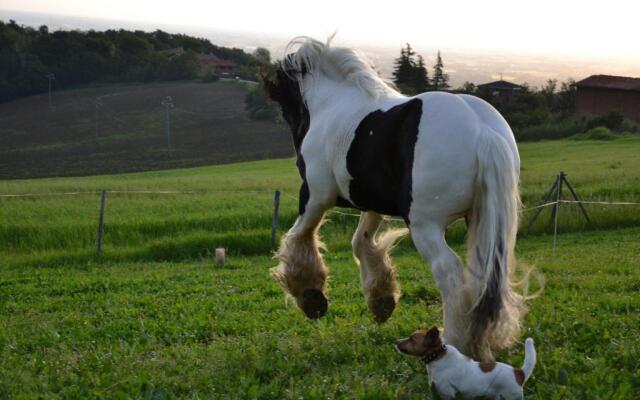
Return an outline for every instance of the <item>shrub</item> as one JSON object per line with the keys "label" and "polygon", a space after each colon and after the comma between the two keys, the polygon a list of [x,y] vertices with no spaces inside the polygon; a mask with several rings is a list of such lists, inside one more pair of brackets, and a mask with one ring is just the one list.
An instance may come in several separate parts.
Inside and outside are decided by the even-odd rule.
{"label": "shrub", "polygon": [[554,121],[552,120],[539,125],[531,126],[515,130],[515,136],[518,141],[537,141],[547,139],[559,139],[568,137],[586,131],[591,117],[584,114],[580,114],[567,118],[561,118]]}
{"label": "shrub", "polygon": [[278,111],[277,107],[274,103],[267,99],[262,82],[258,85],[256,85],[250,89],[245,98],[245,107],[251,120],[263,120],[276,121],[278,116]]}
{"label": "shrub", "polygon": [[204,83],[208,83],[217,82],[220,78],[214,71],[210,69],[206,73],[203,77],[202,80]]}
{"label": "shrub", "polygon": [[614,130],[619,131],[625,119],[624,115],[618,111],[613,110],[603,115],[598,116],[591,120],[588,127],[590,128],[603,127],[609,128],[610,130]]}
{"label": "shrub", "polygon": [[607,127],[601,126],[591,128],[591,129],[584,133],[575,135],[572,138],[576,140],[612,140],[619,136],[615,134]]}

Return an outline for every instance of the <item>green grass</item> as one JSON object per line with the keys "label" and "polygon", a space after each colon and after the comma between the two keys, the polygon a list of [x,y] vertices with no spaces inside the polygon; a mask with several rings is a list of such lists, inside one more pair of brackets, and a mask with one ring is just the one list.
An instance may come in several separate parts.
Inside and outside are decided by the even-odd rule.
{"label": "green grass", "polygon": [[[419,361],[396,354],[391,343],[418,328],[441,323],[441,302],[428,267],[417,254],[408,238],[394,252],[403,297],[391,320],[383,325],[375,325],[362,299],[357,268],[351,258],[349,240],[358,219],[333,213],[321,231],[329,249],[325,258],[331,270],[329,314],[319,321],[307,321],[293,304],[287,304],[277,284],[268,278],[268,268],[276,263],[269,257],[273,189],[283,189],[281,232],[294,222],[298,180],[292,160],[273,160],[223,166],[96,177],[0,181],[0,193],[52,193],[108,190],[180,190],[192,194],[108,194],[104,254],[96,259],[94,251],[100,195],[0,198],[0,398],[306,398],[430,398],[426,376]],[[527,399],[628,399],[640,397],[640,295],[640,206],[588,206],[594,224],[585,226],[573,206],[561,205],[560,234],[554,257],[548,209],[530,235],[520,235],[517,254],[523,263],[534,266],[546,279],[543,295],[531,301],[523,335],[535,338],[540,361],[526,387]],[[640,139],[626,138],[609,141],[560,141],[521,145],[523,198],[527,207],[539,201],[562,168],[583,199],[640,201]],[[230,249],[226,267],[213,267],[209,254],[219,244]],[[447,234],[455,249],[463,254],[464,224],[457,224]],[[521,345],[499,355],[499,360],[521,365],[523,350]]]}

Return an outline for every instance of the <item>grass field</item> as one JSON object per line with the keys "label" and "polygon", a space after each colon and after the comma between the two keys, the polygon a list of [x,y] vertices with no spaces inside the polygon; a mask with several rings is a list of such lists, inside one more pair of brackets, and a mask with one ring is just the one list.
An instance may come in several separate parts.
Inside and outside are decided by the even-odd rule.
{"label": "grass field", "polygon": [[[0,193],[53,193],[108,190],[161,190],[190,191],[185,194],[108,194],[103,257],[94,257],[99,195],[0,198],[0,398],[259,398],[263,399],[300,398],[431,398],[421,363],[395,353],[392,341],[426,325],[441,324],[441,304],[431,274],[407,238],[393,253],[404,295],[392,318],[384,325],[375,325],[362,299],[357,268],[351,258],[349,240],[358,219],[335,213],[321,230],[329,248],[325,258],[331,270],[329,314],[319,321],[307,321],[292,303],[287,305],[278,286],[268,278],[268,268],[276,263],[269,257],[273,189],[283,189],[281,232],[293,222],[299,181],[291,159],[168,171],[92,177],[0,181]],[[546,210],[531,234],[520,234],[517,253],[522,262],[536,267],[546,280],[543,294],[530,302],[524,334],[535,338],[540,362],[526,388],[527,399],[631,399],[640,397],[640,269],[640,206],[587,206],[594,223],[586,226],[574,206],[562,205],[559,213],[560,231],[555,257],[552,251],[550,210]],[[605,142],[557,141],[522,145],[522,194],[526,207],[540,200],[562,168],[583,199],[640,201],[640,138],[628,138]],[[209,253],[221,244],[231,252],[226,267],[213,268]],[[464,224],[455,224],[447,234],[455,249],[463,253]],[[522,363],[523,349],[518,345],[498,358],[514,364]]]}
{"label": "grass field", "polygon": [[[47,95],[32,96],[0,104],[0,178],[10,178],[89,175],[163,169],[225,163],[288,156],[292,153],[289,136],[283,127],[267,121],[251,121],[244,109],[244,99],[248,90],[244,85],[232,82],[203,83],[192,81],[104,86],[54,92],[50,109]],[[165,111],[161,103],[166,96],[171,96],[175,106],[171,110],[171,152],[167,148],[165,129]],[[96,115],[95,103],[98,98],[101,105]],[[96,118],[98,127],[96,138]]]}

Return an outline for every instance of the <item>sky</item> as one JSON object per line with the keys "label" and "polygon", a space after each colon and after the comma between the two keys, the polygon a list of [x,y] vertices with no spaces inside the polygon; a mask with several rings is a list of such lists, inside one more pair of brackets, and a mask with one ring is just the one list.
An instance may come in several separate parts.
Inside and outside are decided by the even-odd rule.
{"label": "sky", "polygon": [[[438,50],[443,50],[453,69],[460,67],[472,75],[474,68],[495,71],[494,77],[504,73],[517,79],[535,81],[547,76],[560,78],[598,72],[640,75],[640,0],[538,0],[534,1],[508,0],[465,1],[461,0],[378,1],[322,0],[318,1],[290,0],[197,1],[193,0],[0,0],[0,16],[12,11],[95,18],[125,22],[124,27],[134,27],[133,22],[145,27],[177,27],[169,30],[190,33],[211,30],[235,32],[253,36],[257,45],[265,45],[265,41],[278,43],[270,48],[284,49],[285,38],[304,35],[322,39],[337,31],[337,43],[369,48],[376,59],[375,49],[392,49],[393,53],[379,53],[382,62],[390,65],[391,57],[405,41],[424,52],[427,60]],[[513,55],[513,63],[507,58],[504,54]],[[240,45],[247,47],[250,43],[245,40]]]}
{"label": "sky", "polygon": [[306,1],[302,0],[260,1],[245,0],[241,1],[91,0],[0,0],[0,9],[71,15],[178,25],[187,25],[249,32],[324,37],[337,30],[343,40],[384,45],[412,41],[419,45],[429,44],[461,50],[492,50],[611,57],[621,59],[638,59],[640,55],[640,2],[632,0],[582,1],[544,0],[529,1],[509,0],[468,1],[454,0],[426,1],[360,1],[338,0]]}

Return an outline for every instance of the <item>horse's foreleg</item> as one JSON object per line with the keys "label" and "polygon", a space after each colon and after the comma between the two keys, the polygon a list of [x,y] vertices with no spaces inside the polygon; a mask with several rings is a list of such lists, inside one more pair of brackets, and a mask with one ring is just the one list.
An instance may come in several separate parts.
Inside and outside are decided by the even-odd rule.
{"label": "horse's foreleg", "polygon": [[377,322],[385,322],[391,315],[400,296],[400,290],[396,278],[394,267],[389,256],[388,252],[397,238],[405,234],[407,230],[391,230],[386,232],[379,237],[375,237],[382,218],[379,214],[372,212],[363,212],[360,217],[359,225],[352,239],[353,253],[354,257],[360,266],[361,281],[368,309],[373,313]]}
{"label": "horse's foreleg", "polygon": [[328,270],[324,264],[320,250],[323,246],[318,237],[318,230],[327,207],[318,203],[310,202],[305,205],[305,211],[297,219],[294,225],[282,239],[276,257],[280,261],[279,265],[271,270],[271,274],[286,292],[294,298],[299,308],[310,318],[321,318],[326,312],[328,307],[326,282],[328,274]]}
{"label": "horse's foreleg", "polygon": [[441,293],[444,304],[444,336],[446,342],[455,346],[465,354],[469,354],[468,327],[468,313],[469,305],[464,293],[463,265],[459,257],[447,244],[444,237],[444,228],[438,225],[411,226],[411,232],[412,238],[416,247],[424,259],[430,264],[436,284]]}

